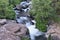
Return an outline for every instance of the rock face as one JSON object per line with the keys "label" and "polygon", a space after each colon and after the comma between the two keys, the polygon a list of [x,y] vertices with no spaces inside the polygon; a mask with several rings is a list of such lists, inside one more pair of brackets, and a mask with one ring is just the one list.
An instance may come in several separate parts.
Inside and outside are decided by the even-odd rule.
{"label": "rock face", "polygon": [[[17,23],[8,23],[8,24],[6,24],[0,28],[0,40],[22,40],[19,38],[25,35],[27,31],[27,28],[25,27],[25,25],[22,24],[17,24]],[[21,36],[19,37],[19,36]]]}
{"label": "rock face", "polygon": [[53,24],[49,26],[49,30],[47,32],[48,36],[50,33],[51,37],[51,40],[60,40],[60,25],[56,23]]}

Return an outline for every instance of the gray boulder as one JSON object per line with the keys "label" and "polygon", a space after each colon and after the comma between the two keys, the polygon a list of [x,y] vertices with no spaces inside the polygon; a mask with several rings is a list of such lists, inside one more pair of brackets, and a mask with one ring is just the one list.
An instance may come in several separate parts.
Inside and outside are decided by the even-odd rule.
{"label": "gray boulder", "polygon": [[21,37],[22,37],[26,35],[27,29],[25,26],[26,25],[14,23],[8,23],[10,24],[6,24],[0,28],[0,40],[21,40],[20,36]]}
{"label": "gray boulder", "polygon": [[49,28],[47,29],[49,29],[46,34],[46,36],[48,39],[51,34],[51,40],[60,40],[60,24],[56,23],[49,25]]}

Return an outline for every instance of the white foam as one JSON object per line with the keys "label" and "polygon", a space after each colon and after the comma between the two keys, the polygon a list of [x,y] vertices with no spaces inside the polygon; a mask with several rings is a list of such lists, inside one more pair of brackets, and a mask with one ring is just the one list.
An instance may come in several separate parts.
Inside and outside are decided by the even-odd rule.
{"label": "white foam", "polygon": [[28,28],[31,40],[35,40],[35,36],[39,36],[43,34],[43,32],[42,32],[37,29],[35,24],[33,25],[29,24],[31,23],[26,23],[26,27]]}

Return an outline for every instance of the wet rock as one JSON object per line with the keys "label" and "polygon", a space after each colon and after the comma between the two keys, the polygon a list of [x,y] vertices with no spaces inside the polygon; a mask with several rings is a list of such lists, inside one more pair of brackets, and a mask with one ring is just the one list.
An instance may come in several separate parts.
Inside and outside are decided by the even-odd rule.
{"label": "wet rock", "polygon": [[35,36],[36,40],[46,40],[48,39],[44,36],[46,35],[41,35],[37,37],[36,38]]}

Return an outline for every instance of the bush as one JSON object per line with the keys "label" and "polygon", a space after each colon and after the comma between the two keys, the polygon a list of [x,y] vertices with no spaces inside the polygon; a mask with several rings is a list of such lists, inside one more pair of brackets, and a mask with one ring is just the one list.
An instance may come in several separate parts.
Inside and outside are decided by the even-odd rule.
{"label": "bush", "polygon": [[5,11],[5,15],[7,19],[15,19],[15,14],[13,9],[13,5],[11,5],[7,7]]}
{"label": "bush", "polygon": [[17,0],[0,0],[0,18],[13,19],[15,19],[15,14],[13,8],[15,5],[19,4],[21,0],[15,1]]}
{"label": "bush", "polygon": [[53,20],[56,21],[54,20],[59,19],[56,13],[56,7],[51,6],[56,4],[54,4],[55,2],[53,4],[53,0],[32,0],[32,5],[31,14],[35,16],[35,20],[37,21],[37,25],[36,23],[38,29],[43,30],[41,31],[46,31],[46,23],[47,25],[49,20]]}

